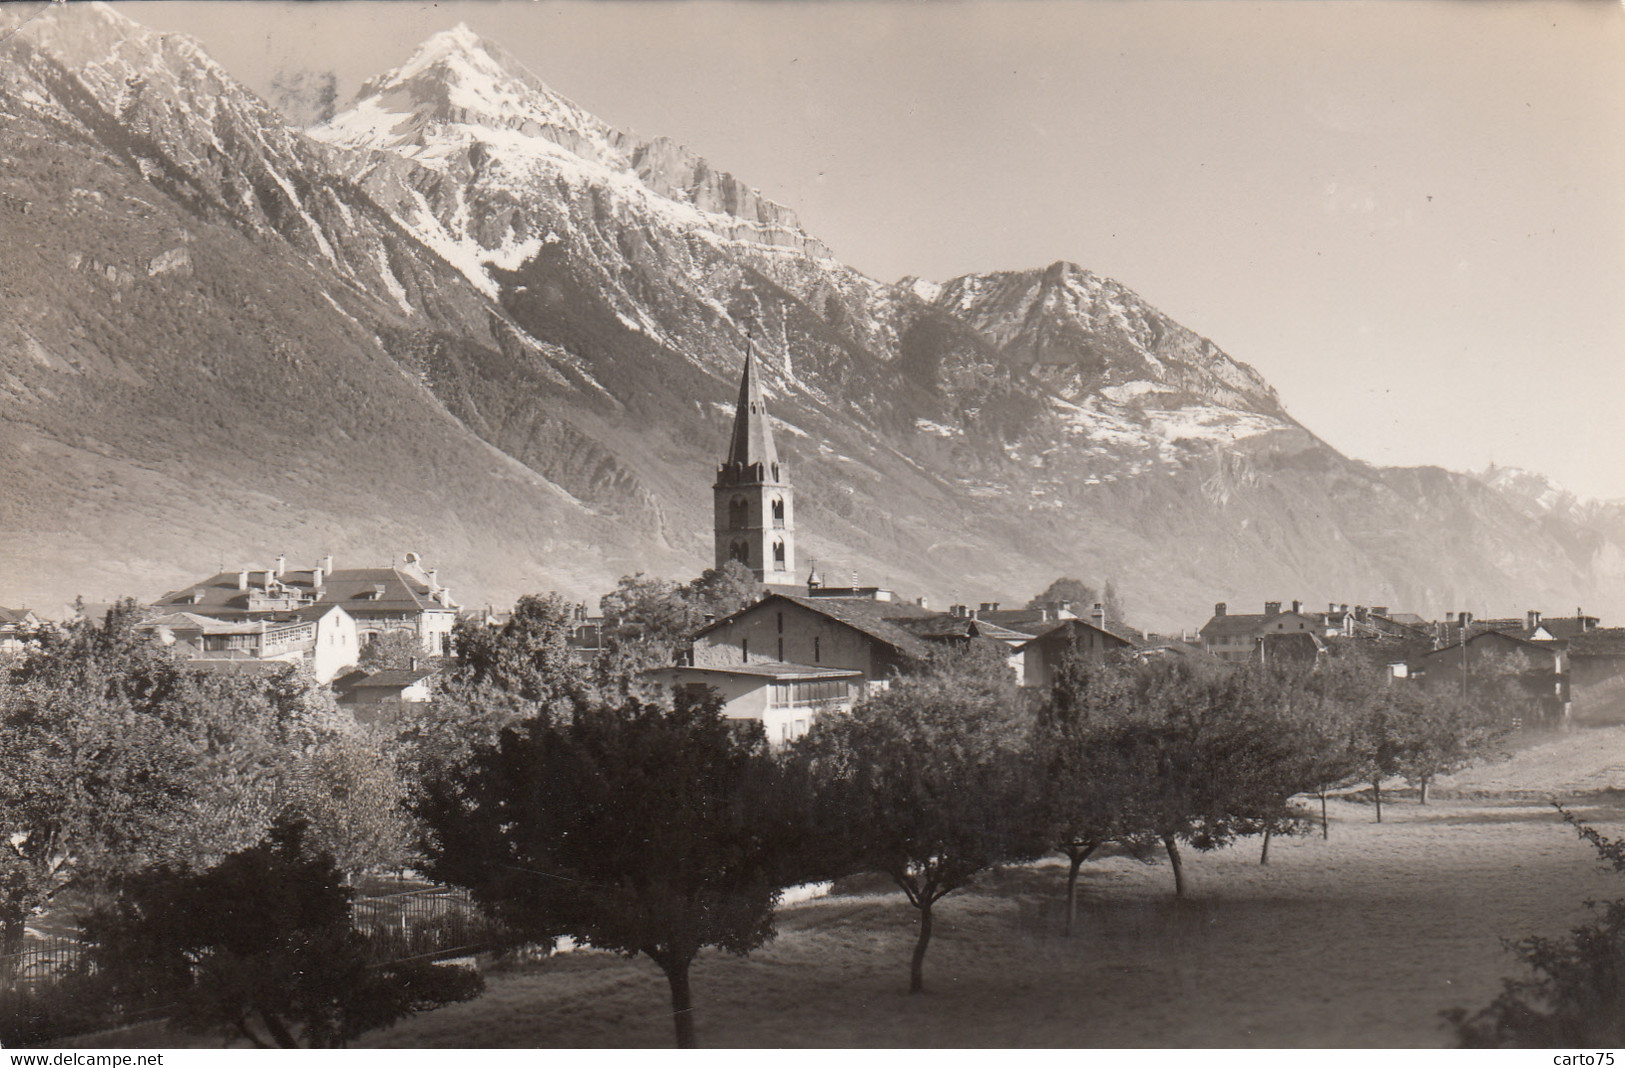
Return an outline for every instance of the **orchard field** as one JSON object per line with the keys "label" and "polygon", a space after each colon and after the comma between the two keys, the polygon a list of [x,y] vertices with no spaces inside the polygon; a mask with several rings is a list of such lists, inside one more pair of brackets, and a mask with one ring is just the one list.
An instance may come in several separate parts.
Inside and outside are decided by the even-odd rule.
{"label": "orchard field", "polygon": [[[905,994],[915,913],[897,892],[832,896],[781,909],[777,940],[743,960],[707,951],[694,966],[696,1021],[702,1045],[730,1046],[1438,1046],[1452,1041],[1440,1010],[1485,1005],[1516,966],[1500,940],[1561,933],[1585,914],[1584,899],[1625,896],[1625,881],[1600,867],[1593,853],[1540,797],[1557,797],[1609,835],[1625,834],[1625,727],[1572,734],[1442,780],[1427,807],[1402,793],[1385,805],[1382,825],[1360,797],[1330,803],[1331,835],[1275,840],[1267,867],[1258,865],[1258,840],[1186,859],[1191,898],[1176,902],[1167,865],[1114,856],[1084,865],[1079,930],[1062,935],[1064,864],[1057,860],[987,875],[940,905],[923,996]],[[378,1046],[665,1046],[671,1033],[663,978],[649,962],[585,953],[559,956],[528,970],[488,974],[488,992],[476,1002],[446,1007],[369,1037]]]}
{"label": "orchard field", "polygon": [[[1274,840],[1268,866],[1259,866],[1256,838],[1210,854],[1187,853],[1188,900],[1175,901],[1168,865],[1112,856],[1083,866],[1078,931],[1063,935],[1065,863],[1057,859],[985,875],[939,905],[923,995],[906,994],[915,912],[896,891],[840,894],[781,908],[778,939],[743,960],[706,950],[692,971],[699,1042],[711,1046],[1425,1047],[1452,1044],[1441,1010],[1485,1005],[1517,965],[1500,940],[1561,933],[1585,915],[1584,899],[1625,896],[1625,880],[1605,870],[1544,799],[1556,797],[1610,836],[1625,834],[1625,727],[1573,733],[1440,781],[1429,806],[1400,791],[1385,803],[1382,825],[1360,794],[1330,802],[1330,835]],[[487,974],[487,993],[473,1002],[444,1007],[365,1037],[360,1045],[387,1047],[669,1046],[671,1029],[665,980],[649,961],[581,951]],[[194,1040],[150,1026],[101,1036],[103,1046],[191,1045]]]}

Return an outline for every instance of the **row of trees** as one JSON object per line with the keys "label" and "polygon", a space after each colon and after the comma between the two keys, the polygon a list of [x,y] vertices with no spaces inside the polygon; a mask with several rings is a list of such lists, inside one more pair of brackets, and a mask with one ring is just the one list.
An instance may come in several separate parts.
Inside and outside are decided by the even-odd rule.
{"label": "row of trees", "polygon": [[1357,780],[1380,782],[1392,765],[1426,777],[1470,758],[1471,738],[1401,727],[1412,714],[1437,713],[1437,722],[1473,723],[1463,710],[1432,707],[1421,691],[1388,686],[1351,659],[1299,674],[1255,668],[1214,674],[1181,662],[1071,666],[1037,707],[1022,698],[998,646],[945,650],[926,668],[865,699],[848,715],[824,718],[792,748],[771,750],[756,724],[726,721],[717,704],[679,700],[672,708],[575,689],[575,696],[524,721],[430,779],[416,807],[433,876],[468,888],[522,938],[544,941],[561,936],[654,961],[668,978],[679,1044],[696,1041],[688,967],[704,946],[745,954],[771,938],[776,894],[785,886],[870,871],[889,875],[919,915],[908,989],[921,991],[936,904],[989,867],[1031,860],[1058,849],[1069,855],[1069,927],[1080,865],[1109,842],[1143,855],[1160,848],[1173,865],[1176,895],[1185,893],[1181,849],[1210,850],[1244,836],[1294,832],[1310,824],[1292,798]]}

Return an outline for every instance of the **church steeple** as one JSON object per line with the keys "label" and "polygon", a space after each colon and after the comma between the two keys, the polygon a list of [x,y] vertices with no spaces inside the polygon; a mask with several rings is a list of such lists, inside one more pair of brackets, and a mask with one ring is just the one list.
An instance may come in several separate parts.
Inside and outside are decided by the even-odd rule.
{"label": "church steeple", "polygon": [[759,465],[762,472],[772,474],[778,463],[778,459],[757,372],[752,348],[747,341],[745,364],[737,403],[732,437],[724,469],[736,468],[742,471]]}
{"label": "church steeple", "polygon": [[777,454],[752,349],[748,343],[728,453],[718,470],[714,491],[715,568],[722,568],[731,559],[744,563],[761,583],[772,585],[796,585],[793,537],[793,495],[786,471]]}

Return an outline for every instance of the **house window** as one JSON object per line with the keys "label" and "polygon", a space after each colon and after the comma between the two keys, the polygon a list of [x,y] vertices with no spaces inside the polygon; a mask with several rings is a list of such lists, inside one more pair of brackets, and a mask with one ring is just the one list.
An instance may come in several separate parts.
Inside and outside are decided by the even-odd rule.
{"label": "house window", "polygon": [[817,663],[821,662],[821,638],[815,636],[814,641],[814,662]]}
{"label": "house window", "polygon": [[784,662],[784,644],[783,639],[781,636],[777,641],[777,658],[780,662]]}
{"label": "house window", "polygon": [[742,639],[741,643],[742,663],[748,663],[748,639]]}

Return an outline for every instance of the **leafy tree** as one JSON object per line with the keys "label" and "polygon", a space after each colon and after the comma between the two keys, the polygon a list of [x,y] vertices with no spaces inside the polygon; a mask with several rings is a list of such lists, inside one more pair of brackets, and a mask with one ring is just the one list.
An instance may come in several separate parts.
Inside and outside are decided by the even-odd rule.
{"label": "leafy tree", "polygon": [[406,807],[406,791],[393,762],[378,744],[358,732],[335,736],[295,762],[281,796],[281,817],[305,822],[310,849],[330,856],[349,882],[362,873],[403,867],[412,854],[414,831]]}
{"label": "leafy tree", "polygon": [[1100,591],[1079,579],[1063,577],[1055,580],[1042,592],[1031,599],[1026,606],[1030,610],[1061,602],[1068,602],[1083,609],[1079,614],[1086,614],[1093,604],[1101,601]]}
{"label": "leafy tree", "polygon": [[459,620],[453,632],[453,658],[433,699],[402,710],[396,737],[403,781],[414,785],[444,776],[482,745],[493,743],[504,728],[536,716],[566,716],[595,693],[591,669],[574,655],[568,641],[574,621],[575,606],[555,594],[522,596],[506,624],[497,629],[472,620]]}
{"label": "leafy tree", "polygon": [[1283,681],[1282,708],[1292,749],[1294,766],[1291,773],[1298,784],[1298,792],[1314,794],[1320,801],[1320,821],[1323,839],[1328,838],[1327,792],[1356,780],[1359,770],[1356,748],[1357,722],[1355,710],[1336,698],[1334,686],[1328,686],[1326,676],[1335,672],[1288,669]]}
{"label": "leafy tree", "polygon": [[1128,687],[1129,666],[1121,663],[1091,664],[1085,656],[1075,654],[1061,658],[1052,689],[1037,711],[1033,748],[1043,772],[1041,795],[1045,822],[1052,842],[1068,857],[1066,934],[1071,934],[1075,923],[1078,876],[1083,863],[1109,842],[1128,844],[1137,855],[1144,855],[1148,841],[1145,827],[1133,819],[1131,792],[1135,783],[1115,737]]}
{"label": "leafy tree", "polygon": [[369,673],[388,669],[397,670],[408,670],[416,663],[426,659],[422,649],[422,642],[416,632],[407,630],[390,630],[373,636],[361,649],[357,666]]}
{"label": "leafy tree", "polygon": [[723,617],[759,600],[763,589],[747,566],[731,560],[721,569],[710,569],[688,584],[639,574],[620,578],[617,588],[599,599],[605,622],[605,648],[598,668],[603,688],[628,693],[639,671],[672,663],[691,636],[710,619]]}
{"label": "leafy tree", "polygon": [[0,668],[0,940],[0,953],[15,950],[29,915],[44,908],[70,885],[94,890],[115,875],[160,860],[187,865],[206,864],[260,836],[274,813],[276,790],[291,758],[317,744],[330,725],[331,704],[312,699],[313,682],[291,669],[270,678],[221,678],[190,669],[137,630],[134,603],[124,602],[110,611],[103,622],[43,628],[27,655]]}
{"label": "leafy tree", "polygon": [[1499,716],[1484,704],[1464,702],[1455,693],[1430,690],[1412,685],[1403,687],[1398,697],[1405,714],[1402,727],[1405,740],[1398,770],[1408,781],[1418,786],[1420,804],[1427,804],[1430,785],[1435,778],[1468,766],[1490,753],[1507,732]]}
{"label": "leafy tree", "polygon": [[1392,684],[1382,668],[1351,653],[1331,656],[1306,678],[1305,691],[1319,704],[1321,712],[1347,739],[1341,746],[1336,738],[1326,737],[1331,766],[1346,771],[1346,782],[1368,782],[1372,787],[1377,823],[1382,821],[1382,782],[1402,773],[1409,746],[1407,735],[1414,692],[1409,688]]}
{"label": "leafy tree", "polygon": [[467,887],[523,938],[545,942],[565,934],[585,944],[631,956],[642,953],[661,968],[669,982],[677,1045],[691,1048],[696,1042],[689,973],[694,957],[706,945],[744,955],[774,936],[773,911],[780,889],[820,874],[806,868],[806,789],[771,757],[759,725],[730,722],[721,715],[719,702],[678,701],[671,709],[630,699],[619,705],[583,705],[568,717],[537,717],[503,734],[452,777],[432,782],[417,810],[428,828],[429,872],[439,880]]}
{"label": "leafy tree", "polygon": [[932,934],[934,904],[991,866],[1037,858],[1050,848],[1037,799],[1036,772],[1022,727],[1004,689],[1005,682],[973,653],[944,655],[924,674],[894,680],[889,688],[860,702],[848,716],[821,718],[799,747],[817,789],[821,848],[846,871],[884,872],[896,883],[919,914],[919,933],[911,961],[910,994],[923,990],[923,962]]}
{"label": "leafy tree", "polygon": [[[1568,937],[1554,939],[1532,936],[1509,946],[1530,970],[1529,977],[1504,980],[1502,993],[1477,1014],[1458,1007],[1443,1014],[1456,1026],[1459,1043],[1465,1047],[1515,1047],[1601,1049],[1625,1046],[1625,899],[1591,905],[1596,918],[1572,929]],[[1616,872],[1625,872],[1625,841],[1607,838],[1557,805],[1563,816]]]}
{"label": "leafy tree", "polygon": [[417,963],[376,965],[369,957],[366,939],[352,926],[348,893],[330,855],[307,853],[302,823],[278,823],[265,842],[231,856],[200,875],[165,866],[126,877],[115,905],[92,916],[84,925],[96,963],[123,991],[160,999],[172,1006],[170,1020],[187,1031],[246,1039],[259,1048],[336,1047],[414,1012],[476,996],[484,986],[479,974],[466,969]]}
{"label": "leafy tree", "polygon": [[1200,851],[1209,851],[1242,836],[1295,831],[1301,820],[1287,800],[1295,792],[1291,738],[1272,674],[1258,668],[1220,673],[1199,668],[1182,660],[1147,663],[1136,673],[1130,703],[1139,710],[1129,716],[1116,741],[1136,783],[1137,815],[1164,845],[1174,872],[1176,896],[1184,896],[1183,867],[1178,847],[1181,842]]}

